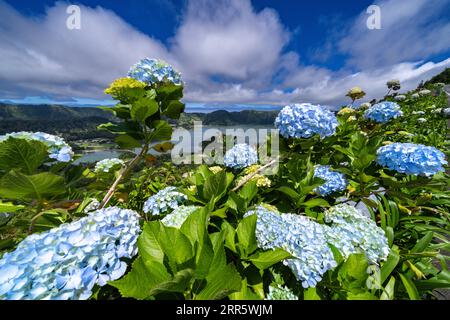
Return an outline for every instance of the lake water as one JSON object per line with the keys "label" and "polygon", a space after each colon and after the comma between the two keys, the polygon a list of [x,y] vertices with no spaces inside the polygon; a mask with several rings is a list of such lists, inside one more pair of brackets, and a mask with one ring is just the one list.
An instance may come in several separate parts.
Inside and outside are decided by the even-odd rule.
{"label": "lake water", "polygon": [[[183,147],[185,150],[190,144],[192,151],[197,152],[201,150],[201,142],[204,140],[209,140],[212,135],[215,135],[215,128],[224,134],[251,135],[256,135],[258,143],[265,143],[266,134],[270,134],[270,129],[274,129],[274,127],[268,126],[259,126],[245,125],[243,126],[229,126],[215,127],[203,126],[202,128],[190,129],[176,128],[172,135],[172,142],[178,146],[176,147]],[[86,163],[92,163],[109,158],[118,158],[123,151],[119,150],[96,150],[94,151],[86,151],[80,158],[75,161],[75,164]],[[151,149],[150,154],[157,154],[157,152]],[[139,148],[134,151],[139,153]]]}

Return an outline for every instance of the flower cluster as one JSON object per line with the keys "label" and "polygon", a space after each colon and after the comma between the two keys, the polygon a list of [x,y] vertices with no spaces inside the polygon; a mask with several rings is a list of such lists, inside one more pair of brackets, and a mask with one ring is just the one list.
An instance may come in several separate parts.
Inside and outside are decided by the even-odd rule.
{"label": "flower cluster", "polygon": [[330,166],[317,166],[314,172],[314,176],[325,180],[325,183],[315,189],[315,192],[323,196],[326,196],[333,193],[343,191],[347,188],[347,180],[345,179],[345,175],[339,172],[333,171],[330,168]]}
{"label": "flower cluster", "polygon": [[448,163],[445,159],[445,154],[436,148],[419,144],[407,143],[393,143],[382,147],[377,150],[377,161],[380,165],[401,173],[413,175],[420,175],[431,176],[439,172],[444,172],[444,167],[442,166]]}
{"label": "flower cluster", "polygon": [[169,227],[180,228],[182,225],[191,214],[199,208],[200,207],[194,206],[180,206],[177,208],[169,214],[164,217],[161,221],[163,224]]}
{"label": "flower cluster", "polygon": [[179,205],[181,203],[187,200],[187,196],[179,191],[174,187],[167,187],[149,198],[144,204],[144,208],[143,209],[145,213],[149,213],[153,215],[159,215],[164,213],[171,209],[176,209]]}
{"label": "flower cluster", "polygon": [[258,163],[258,158],[257,151],[252,147],[246,144],[237,144],[232,148],[225,153],[224,160],[224,165],[230,168],[235,169],[242,169],[254,164]]}
{"label": "flower cluster", "polygon": [[60,137],[45,133],[41,132],[15,132],[13,133],[9,133],[0,137],[0,142],[4,141],[11,137],[12,138],[28,140],[32,140],[41,142],[47,146],[49,157],[56,160],[60,162],[70,162],[74,154],[71,147]]}
{"label": "flower cluster", "polygon": [[155,83],[166,82],[164,81],[170,82],[176,85],[182,85],[183,83],[181,78],[181,74],[163,60],[145,58],[140,61],[131,67],[128,73],[128,76],[135,79],[151,85]]}
{"label": "flower cluster", "polygon": [[30,235],[17,246],[16,250],[10,253],[5,253],[0,262],[0,299],[16,300],[23,299],[35,300],[48,299],[57,300],[88,299],[92,293],[92,289],[95,284],[102,286],[108,282],[120,278],[125,272],[128,266],[120,259],[133,257],[137,252],[136,242],[140,232],[139,217],[136,212],[115,207],[99,210],[90,215],[68,224],[63,224],[58,227],[43,233]]}
{"label": "flower cluster", "polygon": [[271,181],[271,180],[264,175],[259,173],[254,173],[262,167],[259,165],[253,165],[249,167],[247,167],[244,171],[245,175],[240,178],[236,181],[237,186],[238,185],[244,180],[252,181],[256,182],[257,187],[270,187],[272,182]]}
{"label": "flower cluster", "polygon": [[364,113],[364,117],[373,121],[380,123],[385,123],[392,119],[394,119],[402,116],[403,114],[400,107],[397,103],[393,102],[382,102],[374,105],[367,109]]}
{"label": "flower cluster", "polygon": [[431,91],[427,89],[424,89],[420,91],[417,93],[421,96],[423,96],[431,94]]}
{"label": "flower cluster", "polygon": [[96,173],[100,173],[102,172],[106,173],[110,172],[111,169],[120,167],[124,166],[124,161],[120,159],[116,158],[112,158],[108,159],[105,159],[98,162],[97,162],[94,170]]}
{"label": "flower cluster", "polygon": [[396,97],[395,95],[395,100],[400,101],[406,100],[406,96],[404,95],[397,95]]}
{"label": "flower cluster", "polygon": [[256,210],[247,212],[245,217],[256,213],[257,217],[256,234],[258,245],[262,249],[267,250],[278,248],[282,248],[291,254],[294,258],[283,261],[293,272],[297,279],[302,282],[304,288],[315,286],[322,279],[322,275],[328,270],[337,266],[332,253],[327,243],[322,225],[315,222],[306,217],[293,214],[279,214],[260,206]]}
{"label": "flower cluster", "polygon": [[124,78],[120,78],[113,81],[110,86],[103,92],[110,95],[115,99],[128,102],[129,96],[129,90],[135,90],[144,89],[147,85],[144,83],[135,79],[126,77]]}
{"label": "flower cluster", "polygon": [[341,109],[338,113],[338,115],[342,115],[340,116],[346,115],[350,115],[355,113],[357,111],[354,109],[349,107],[345,107]]}
{"label": "flower cluster", "polygon": [[292,291],[287,288],[278,285],[276,286],[269,286],[269,292],[267,295],[265,300],[298,300],[298,298]]}
{"label": "flower cluster", "polygon": [[212,166],[208,168],[210,169],[209,170],[214,174],[216,174],[224,170],[223,169],[223,168],[219,166]]}
{"label": "flower cluster", "polygon": [[338,122],[334,114],[330,111],[319,105],[305,104],[295,104],[293,105],[288,105],[282,109],[275,120],[275,126],[279,129],[282,136],[286,138],[309,138],[317,134],[322,138],[330,136],[334,134],[338,125]]}
{"label": "flower cluster", "polygon": [[350,255],[356,253],[365,253],[368,260],[372,263],[376,263],[387,258],[389,251],[388,241],[383,230],[376,225],[377,224],[353,206],[345,204],[340,204],[331,208],[324,213],[325,223],[332,223],[328,229],[325,225],[325,235],[328,241],[340,251],[345,259]]}

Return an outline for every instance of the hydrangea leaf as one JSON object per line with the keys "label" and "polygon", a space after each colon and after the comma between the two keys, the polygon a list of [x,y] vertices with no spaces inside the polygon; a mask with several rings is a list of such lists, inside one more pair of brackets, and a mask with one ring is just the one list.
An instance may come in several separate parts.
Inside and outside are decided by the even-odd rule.
{"label": "hydrangea leaf", "polygon": [[365,255],[363,254],[351,254],[348,258],[341,266],[338,272],[338,278],[341,283],[346,290],[358,289],[364,287],[364,284],[368,276],[367,269],[369,265]]}
{"label": "hydrangea leaf", "polygon": [[123,149],[131,149],[141,147],[141,143],[139,141],[127,134],[122,134],[115,139],[115,142]]}
{"label": "hydrangea leaf", "polygon": [[231,173],[227,174],[224,170],[216,174],[211,175],[206,179],[203,190],[203,198],[208,201],[216,201],[220,199],[226,192],[231,181],[230,177]]}
{"label": "hydrangea leaf", "polygon": [[151,127],[155,129],[150,133],[148,138],[149,142],[170,140],[171,138],[173,129],[172,128],[166,121],[162,120],[152,121],[151,126]]}
{"label": "hydrangea leaf", "polygon": [[176,273],[173,278],[167,281],[160,283],[155,286],[150,290],[149,295],[155,295],[160,293],[171,292],[178,292],[182,293],[186,290],[194,276],[194,271],[191,269],[185,269]]}
{"label": "hydrangea leaf", "polygon": [[27,174],[31,174],[35,172],[37,168],[41,165],[48,156],[47,148],[44,143],[37,141],[31,141],[23,139],[10,138],[0,143],[0,169],[7,171],[14,169],[19,169]]}
{"label": "hydrangea leaf", "polygon": [[257,216],[255,215],[251,215],[242,219],[237,228],[238,245],[240,249],[244,256],[249,254],[256,250],[257,244],[255,232],[256,228]]}
{"label": "hydrangea leaf", "polygon": [[159,106],[157,102],[153,99],[149,99],[145,97],[141,98],[132,105],[131,110],[131,118],[142,123],[146,121],[146,119],[153,115],[154,114],[159,110]]}
{"label": "hydrangea leaf", "polygon": [[33,175],[25,175],[19,172],[13,170],[5,175],[0,180],[0,196],[7,199],[28,200],[36,199],[41,200],[45,198],[51,198],[66,192],[63,178],[54,174],[45,172]]}
{"label": "hydrangea leaf", "polygon": [[239,274],[233,264],[226,264],[226,257],[224,248],[223,237],[219,235],[220,236],[215,237],[213,245],[214,249],[214,256],[211,263],[210,271],[206,278],[206,284],[198,294],[193,298],[199,300],[209,300],[222,299],[232,293],[240,290],[242,280]]}
{"label": "hydrangea leaf", "polygon": [[183,112],[185,108],[185,104],[184,104],[178,100],[172,100],[167,103],[167,107],[164,109],[163,110],[162,114],[172,119],[177,119],[179,118],[181,113]]}
{"label": "hydrangea leaf", "polygon": [[144,262],[144,257],[139,257],[133,262],[131,271],[120,279],[109,283],[109,284],[118,289],[123,297],[130,297],[138,299],[144,299],[150,296],[151,289],[161,283],[170,279],[170,275],[165,270],[165,266],[154,261],[150,263]]}
{"label": "hydrangea leaf", "polygon": [[259,252],[249,257],[249,260],[258,268],[262,270],[266,269],[279,262],[292,256],[291,255],[291,254],[280,248],[275,248],[274,250],[270,250],[263,252]]}

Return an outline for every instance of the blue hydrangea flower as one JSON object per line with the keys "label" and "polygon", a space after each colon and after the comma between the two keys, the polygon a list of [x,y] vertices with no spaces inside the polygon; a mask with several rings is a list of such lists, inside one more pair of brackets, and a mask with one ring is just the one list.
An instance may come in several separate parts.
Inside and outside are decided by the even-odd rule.
{"label": "blue hydrangea flower", "polygon": [[382,260],[386,260],[389,252],[388,240],[383,230],[376,225],[376,223],[353,206],[345,204],[340,204],[331,208],[324,213],[325,223],[331,223],[330,227],[325,226],[325,236],[328,242],[336,247],[345,259],[350,255],[356,253],[364,253],[370,262],[375,264]]}
{"label": "blue hydrangea flower", "polygon": [[445,171],[443,165],[446,165],[445,154],[436,148],[419,144],[407,143],[393,143],[382,147],[377,150],[377,161],[381,166],[386,167],[391,170],[410,175],[420,175],[431,176],[439,172]]}
{"label": "blue hydrangea flower", "polygon": [[198,209],[200,208],[196,206],[180,206],[174,210],[169,214],[164,217],[161,221],[163,224],[169,227],[180,228],[186,220],[192,213]]}
{"label": "blue hydrangea flower", "polygon": [[45,133],[41,132],[26,132],[21,132],[9,133],[0,137],[0,142],[7,140],[10,137],[18,139],[32,140],[39,141],[45,144],[48,149],[49,157],[56,160],[60,162],[70,162],[74,154],[71,147],[60,137]]}
{"label": "blue hydrangea flower", "polygon": [[329,166],[317,166],[314,172],[314,176],[324,180],[326,182],[319,187],[315,189],[315,192],[323,196],[327,196],[328,195],[336,192],[340,192],[345,190],[347,186],[347,181],[344,174],[340,173],[341,172],[332,171]]}
{"label": "blue hydrangea flower", "polygon": [[128,76],[135,79],[151,85],[155,83],[164,82],[170,82],[176,85],[182,85],[183,83],[181,78],[181,74],[177,71],[170,65],[164,61],[159,59],[154,59],[144,58],[134,65],[131,68],[128,73]]}
{"label": "blue hydrangea flower", "polygon": [[144,204],[144,208],[143,209],[145,213],[149,213],[153,215],[159,215],[165,213],[170,210],[178,208],[179,204],[187,200],[187,196],[179,191],[174,187],[167,187],[149,198]]}
{"label": "blue hydrangea flower", "polygon": [[279,129],[281,135],[286,138],[309,138],[317,134],[322,138],[330,136],[334,134],[338,125],[338,120],[332,112],[319,105],[305,104],[295,104],[293,105],[289,105],[283,108],[278,115],[275,121],[275,127]]}
{"label": "blue hydrangea flower", "polygon": [[260,206],[256,210],[247,212],[245,216],[257,214],[256,236],[259,247],[265,250],[277,248],[282,248],[291,254],[295,258],[283,260],[283,264],[288,266],[299,281],[301,281],[304,288],[313,287],[322,279],[322,275],[328,270],[334,268],[336,264],[331,250],[327,243],[322,225],[315,222],[306,217],[293,214],[279,214]]}
{"label": "blue hydrangea flower", "polygon": [[108,173],[111,169],[116,167],[120,167],[124,166],[124,161],[120,159],[116,158],[111,158],[109,159],[105,159],[98,162],[97,162],[95,167],[94,170],[97,173],[102,173],[100,172]]}
{"label": "blue hydrangea flower", "polygon": [[269,286],[269,292],[266,297],[265,300],[298,300],[298,298],[292,291],[287,288],[277,285],[279,286]]}
{"label": "blue hydrangea flower", "polygon": [[232,148],[225,153],[224,160],[224,165],[230,168],[235,169],[242,169],[250,166],[258,162],[258,158],[257,151],[252,147],[246,144],[237,144]]}
{"label": "blue hydrangea flower", "polygon": [[0,299],[7,300],[41,300],[45,299],[58,300],[66,300],[85,299],[90,298],[94,284],[102,286],[108,282],[120,278],[126,271],[127,265],[121,258],[132,258],[137,252],[137,239],[140,233],[139,216],[136,212],[115,207],[109,207],[98,211],[71,223],[61,225],[46,232],[31,235],[21,242],[13,252],[5,253],[0,262]]}
{"label": "blue hydrangea flower", "polygon": [[364,113],[364,118],[380,123],[385,123],[392,119],[394,119],[403,116],[403,112],[402,112],[400,107],[397,103],[393,102],[382,102],[374,105],[368,108]]}

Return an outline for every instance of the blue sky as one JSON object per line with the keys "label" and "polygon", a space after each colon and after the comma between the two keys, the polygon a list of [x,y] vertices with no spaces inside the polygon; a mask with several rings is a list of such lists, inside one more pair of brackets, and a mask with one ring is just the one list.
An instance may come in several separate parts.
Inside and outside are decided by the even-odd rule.
{"label": "blue sky", "polygon": [[[368,93],[367,100],[384,94],[386,81],[395,78],[400,79],[405,90],[415,87],[422,79],[426,79],[450,66],[450,0],[309,1],[229,0],[158,0],[100,1],[88,0],[72,2],[58,1],[0,0],[0,79],[0,99],[18,102],[59,102],[71,104],[92,104],[109,102],[102,91],[112,79],[125,75],[128,68],[136,61],[147,56],[163,58],[176,66],[182,72],[186,82],[185,101],[195,107],[223,105],[247,105],[255,106],[280,105],[297,102],[310,102],[333,106],[345,103],[345,91],[358,84]],[[65,27],[66,9],[69,4],[79,5],[81,10],[81,30],[69,30]],[[372,3],[380,7],[381,30],[369,30],[365,24],[369,14],[365,11]]]}

